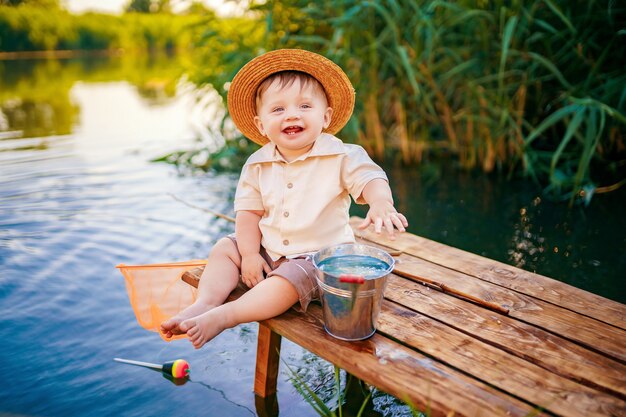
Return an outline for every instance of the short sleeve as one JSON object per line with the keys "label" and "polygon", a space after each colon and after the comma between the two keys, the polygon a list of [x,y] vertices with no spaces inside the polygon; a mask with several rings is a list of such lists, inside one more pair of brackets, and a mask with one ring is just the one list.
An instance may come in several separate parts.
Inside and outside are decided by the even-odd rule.
{"label": "short sleeve", "polygon": [[235,212],[245,210],[263,210],[264,208],[259,186],[258,165],[253,164],[251,165],[246,164],[243,168],[240,176],[235,195],[234,204],[234,208]]}
{"label": "short sleeve", "polygon": [[346,150],[346,156],[343,161],[342,172],[342,179],[344,186],[348,191],[357,204],[365,204],[366,202],[361,196],[366,185],[371,181],[379,178],[388,181],[388,179],[381,167],[374,163],[365,150],[360,146],[352,144],[345,144]]}

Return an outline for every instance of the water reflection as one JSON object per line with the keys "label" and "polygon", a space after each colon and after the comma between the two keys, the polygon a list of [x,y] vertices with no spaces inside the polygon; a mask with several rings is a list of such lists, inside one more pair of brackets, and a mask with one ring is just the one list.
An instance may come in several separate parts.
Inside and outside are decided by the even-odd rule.
{"label": "water reflection", "polygon": [[5,135],[5,137],[16,138],[24,137],[24,138],[54,135],[62,135],[70,133],[76,117],[78,113],[78,108],[69,101],[69,95],[66,91],[64,95],[50,99],[41,99],[45,101],[37,101],[28,98],[20,99],[11,99],[4,101],[0,107],[0,131],[11,132],[10,135]]}
{"label": "water reflection", "polygon": [[[589,207],[569,207],[563,203],[551,201],[541,196],[541,189],[530,181],[456,171],[447,164],[425,164],[418,169],[408,169],[396,166],[387,166],[398,209],[406,214],[410,222],[409,231],[416,234],[565,282],[572,285],[617,301],[626,302],[626,282],[623,278],[623,272],[626,268],[626,234],[626,219],[623,215],[623,207],[626,200],[626,189],[597,196]],[[365,215],[364,207],[353,207],[353,214]]]}
{"label": "water reflection", "polygon": [[[514,233],[511,239],[511,247],[508,251],[509,257],[509,263],[523,269],[536,270],[537,266],[546,260],[543,254],[546,249],[545,246],[545,239],[541,234],[544,228],[540,227],[535,231],[532,220],[532,215],[526,207],[519,209],[519,221],[515,225]],[[532,203],[533,210],[539,212],[538,206],[541,204],[541,197],[536,197]]]}
{"label": "water reflection", "polygon": [[[203,109],[197,109],[197,94],[178,78],[181,62],[138,65],[141,60],[99,59],[94,60],[2,62],[1,104],[14,99],[16,112],[26,112],[21,104],[29,100],[46,109],[31,120],[46,120],[34,127],[5,123],[0,155],[0,330],[0,355],[5,373],[13,378],[0,392],[0,413],[38,415],[210,415],[239,416],[254,409],[253,381],[256,325],[251,325],[225,331],[213,344],[197,352],[186,340],[164,343],[157,334],[145,331],[135,321],[122,277],[113,267],[118,263],[145,263],[205,257],[214,240],[232,231],[231,223],[210,217],[171,198],[172,193],[207,209],[230,214],[237,177],[232,174],[181,176],[169,165],[148,163],[150,159],[172,150],[193,145],[207,125]],[[113,356],[160,363],[181,357],[191,362],[194,383],[176,386],[151,372],[124,368],[113,362]],[[281,407],[296,410],[297,415],[315,415],[281,376]],[[54,121],[73,119],[67,132]],[[301,352],[299,347],[287,346],[284,351]]]}
{"label": "water reflection", "polygon": [[[366,386],[362,381],[342,370],[337,374],[334,365],[307,351],[306,353],[297,355],[286,355],[287,372],[294,386],[301,386],[304,382],[310,390],[332,410],[338,413],[338,397],[340,393],[342,400],[342,415],[349,416],[361,415],[370,417],[393,416],[406,416],[415,415],[411,411],[410,407],[396,398],[385,393],[373,387]],[[367,398],[371,388],[371,398]]]}
{"label": "water reflection", "polygon": [[106,83],[118,81],[128,82],[135,87],[138,95],[148,106],[157,106],[165,104],[175,98],[178,83],[185,70],[185,59],[161,54],[159,55],[131,55],[115,58],[102,57],[80,58],[65,60],[14,60],[0,61],[0,133],[4,132],[4,138],[27,138],[69,134],[79,122],[80,108],[72,98],[70,92],[77,81],[89,83]]}

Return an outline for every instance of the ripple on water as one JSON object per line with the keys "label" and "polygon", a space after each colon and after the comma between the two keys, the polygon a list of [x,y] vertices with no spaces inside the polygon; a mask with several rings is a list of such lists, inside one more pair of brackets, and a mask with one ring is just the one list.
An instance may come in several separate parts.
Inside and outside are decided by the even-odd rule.
{"label": "ripple on water", "polygon": [[[184,147],[180,137],[163,138],[159,118],[152,118],[153,123],[140,126],[133,117],[133,125],[142,136],[139,140],[130,136],[109,138],[106,133],[91,131],[82,124],[71,137],[40,140],[46,143],[46,149],[21,149],[19,141],[0,152],[0,337],[5,375],[12,375],[11,382],[0,391],[0,401],[3,411],[36,415],[103,415],[150,416],[203,413],[230,416],[246,415],[255,405],[249,389],[252,385],[256,326],[250,332],[237,328],[224,332],[216,342],[196,352],[186,339],[165,344],[156,333],[146,331],[137,323],[130,305],[123,276],[113,267],[118,263],[137,264],[205,257],[213,241],[234,229],[233,225],[175,200],[171,194],[211,210],[231,214],[233,194],[237,179],[235,175],[179,176],[172,166],[146,162],[153,156]],[[153,371],[113,363],[113,356],[155,362],[184,357],[191,362],[198,382],[176,387]],[[107,85],[96,87],[108,95],[120,88],[136,93],[130,85]],[[281,398],[301,403],[299,397],[285,389]],[[86,105],[81,108],[81,120],[89,120],[93,112]],[[89,103],[103,103],[95,96],[90,96]],[[223,365],[221,352],[230,353]],[[107,114],[108,124],[119,120]],[[128,126],[116,126],[123,133]]]}

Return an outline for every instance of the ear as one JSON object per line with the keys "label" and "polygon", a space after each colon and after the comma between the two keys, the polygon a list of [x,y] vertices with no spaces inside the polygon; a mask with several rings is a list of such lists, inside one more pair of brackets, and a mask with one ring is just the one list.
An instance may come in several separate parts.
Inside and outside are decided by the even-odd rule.
{"label": "ear", "polygon": [[333,109],[331,107],[327,107],[327,108],[324,113],[324,121],[323,128],[326,129],[330,125],[332,118]]}
{"label": "ear", "polygon": [[266,136],[265,130],[264,130],[262,122],[259,116],[255,116],[254,118],[254,122],[261,135]]}

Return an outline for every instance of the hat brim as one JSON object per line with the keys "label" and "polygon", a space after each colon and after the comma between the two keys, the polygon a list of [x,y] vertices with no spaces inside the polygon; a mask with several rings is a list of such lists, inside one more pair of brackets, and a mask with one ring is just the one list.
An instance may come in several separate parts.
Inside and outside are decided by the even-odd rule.
{"label": "hat brim", "polygon": [[329,105],[333,110],[331,122],[324,131],[333,135],[346,125],[353,111],[355,100],[355,91],[348,77],[340,67],[330,60],[318,54],[309,51],[296,49],[282,49],[265,53],[248,62],[236,75],[233,79],[228,90],[227,101],[229,113],[233,121],[242,134],[259,145],[264,145],[270,141],[260,133],[254,122],[254,118],[257,114],[255,97],[257,89],[264,79],[273,74],[282,71],[291,70],[304,72],[316,78],[322,85],[326,93]]}

